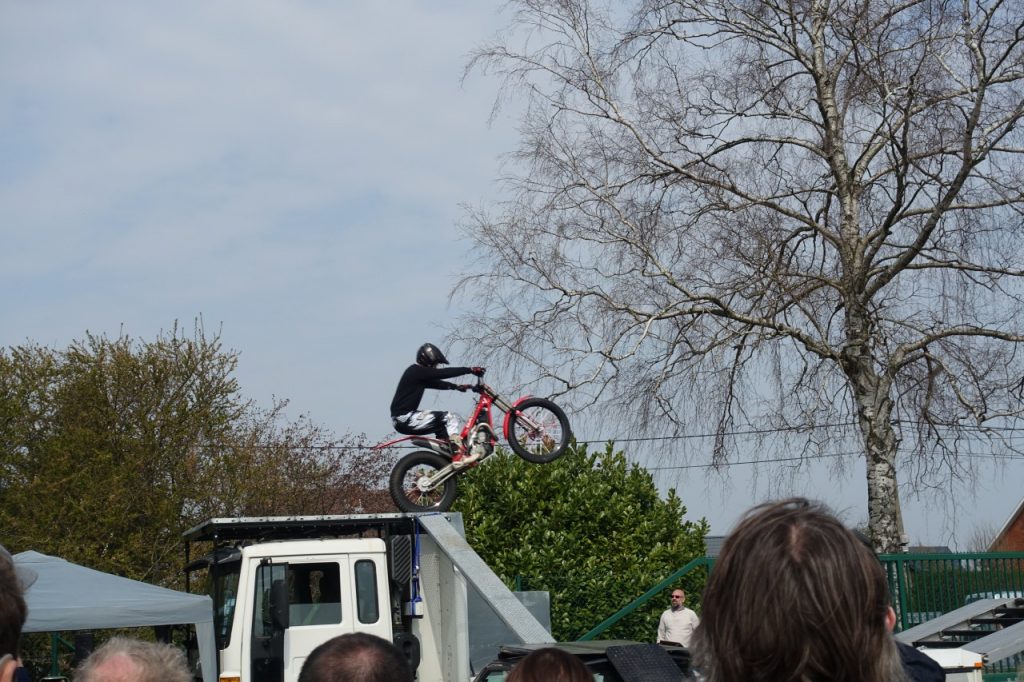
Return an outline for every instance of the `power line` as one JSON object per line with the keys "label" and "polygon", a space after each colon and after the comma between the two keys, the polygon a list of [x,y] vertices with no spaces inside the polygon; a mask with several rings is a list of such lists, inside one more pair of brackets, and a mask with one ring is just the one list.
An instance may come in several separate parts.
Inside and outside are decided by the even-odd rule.
{"label": "power line", "polygon": [[[857,426],[857,422],[850,421],[835,423],[780,427],[739,429],[717,433],[678,434],[661,436],[599,437],[576,442],[590,445],[612,442],[617,444],[640,443],[671,442],[726,437],[780,434],[803,434],[814,430],[847,428]],[[356,450],[373,450],[379,448],[379,444],[369,445],[356,444],[340,445],[331,443],[316,445],[251,443],[242,445],[222,443],[221,447],[240,447],[254,449],[280,449],[296,448],[315,451]],[[985,427],[973,425],[961,425],[955,428],[972,431],[989,431],[1001,433],[1009,433],[1024,432],[1024,427]],[[410,449],[418,446],[397,444],[384,449]],[[903,421],[899,423],[920,425],[929,423],[921,421]],[[946,428],[953,428],[949,425],[940,425]]]}
{"label": "power line", "polygon": [[[806,462],[813,460],[836,459],[846,457],[859,457],[864,455],[862,451],[845,452],[760,459],[752,459],[726,462],[718,464],[712,463],[697,463],[657,466],[643,466],[648,472],[675,471],[757,465],[772,465],[790,462]],[[581,441],[575,441],[581,445],[603,445],[610,442],[615,444],[676,441],[714,437],[714,434],[693,434],[685,436],[637,437],[622,439],[606,438]],[[377,449],[377,445],[286,445],[250,444],[242,447],[257,449],[288,449],[292,447],[307,450],[327,452],[334,451],[369,451]],[[1024,461],[1024,454],[976,453],[959,453],[957,457],[969,459]],[[380,450],[410,450],[422,447],[410,444],[397,444]],[[746,435],[755,431],[738,431],[729,435]]]}
{"label": "power line", "polygon": [[[819,424],[800,427],[792,426],[787,427],[755,428],[726,431],[719,433],[679,434],[668,436],[639,437],[633,438],[611,439],[620,442],[701,439],[722,436],[751,435],[761,435],[775,433],[799,433],[828,428],[838,428],[856,426],[856,422],[840,422],[832,424]],[[586,442],[607,442],[609,439],[594,439]]]}
{"label": "power line", "polygon": [[758,460],[751,460],[731,462],[720,464],[693,464],[669,466],[645,466],[644,469],[651,471],[684,470],[687,469],[710,468],[735,466],[757,464],[771,464],[795,461],[803,461],[809,459],[815,459],[836,458],[854,455],[859,453],[835,453],[831,454],[809,457],[792,457]]}
{"label": "power line", "polygon": [[[693,469],[722,468],[735,466],[764,464],[768,465],[789,462],[840,458],[845,457],[853,457],[863,455],[863,452],[848,452],[844,453],[836,453],[808,456],[801,456],[755,460],[733,461],[721,464],[692,464],[668,466],[644,466],[645,470],[652,471],[684,470]],[[958,456],[967,459],[999,459],[1024,461],[1024,455],[1003,455],[995,453],[966,453]]]}
{"label": "power line", "polygon": [[[789,462],[806,462],[810,460],[836,459],[846,457],[858,457],[863,455],[863,451],[851,451],[845,452],[750,460],[731,461],[719,464],[711,463],[698,463],[658,466],[643,466],[648,471],[663,471],[718,468],[749,465],[771,465]],[[976,453],[961,453],[956,456],[967,459],[984,459],[995,460],[1024,461],[1024,454]],[[581,441],[577,440],[577,444],[586,445],[613,443],[675,440],[683,440],[685,437],[676,437],[667,436],[663,437],[634,438],[618,440],[614,439],[605,439]],[[410,445],[394,446],[398,449],[413,449],[419,446]],[[910,454],[905,451],[897,454]]]}
{"label": "power line", "polygon": [[[619,443],[635,443],[690,440],[751,435],[763,435],[788,433],[797,434],[806,433],[814,430],[847,428],[858,426],[856,421],[841,422],[796,426],[739,429],[717,433],[678,434],[661,436],[611,437],[601,437],[576,441],[580,443],[593,444],[612,442]],[[972,431],[988,431],[1004,433],[1024,432],[1024,427],[1005,427],[970,425],[959,425],[955,428]],[[953,425],[939,425],[923,421],[901,420],[893,424],[922,425],[926,424],[951,429]],[[370,449],[376,446],[353,446]]]}

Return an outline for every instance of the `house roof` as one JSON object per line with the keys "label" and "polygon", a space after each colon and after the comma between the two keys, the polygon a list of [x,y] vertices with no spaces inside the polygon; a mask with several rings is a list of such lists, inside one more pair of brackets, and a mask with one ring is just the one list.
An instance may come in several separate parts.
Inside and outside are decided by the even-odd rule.
{"label": "house roof", "polygon": [[997,547],[1002,539],[1010,529],[1018,517],[1024,514],[1024,498],[1022,498],[1013,513],[1009,515],[1009,516],[995,537],[990,545],[990,549]]}
{"label": "house roof", "polygon": [[709,557],[716,557],[720,554],[723,543],[725,539],[725,536],[713,536],[709,535],[704,537],[706,549],[705,555]]}

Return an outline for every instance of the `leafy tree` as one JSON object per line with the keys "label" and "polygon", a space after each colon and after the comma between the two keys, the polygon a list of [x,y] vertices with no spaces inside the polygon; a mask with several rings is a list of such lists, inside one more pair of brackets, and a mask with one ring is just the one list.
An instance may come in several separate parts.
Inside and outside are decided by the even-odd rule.
{"label": "leafy tree", "polygon": [[304,418],[288,423],[283,416],[283,402],[263,411],[242,396],[234,374],[239,354],[222,348],[218,337],[208,338],[199,326],[190,338],[176,328],[150,342],[90,335],[60,351],[31,344],[0,351],[0,527],[4,527],[4,542],[14,551],[33,549],[114,573],[167,586],[180,586],[183,559],[181,532],[210,516],[336,512],[380,509],[386,462],[378,461],[349,438],[337,440]]}
{"label": "leafy tree", "polygon": [[387,489],[390,461],[373,452],[359,440],[349,437],[339,439],[304,416],[290,422],[284,420],[282,413],[285,403],[280,403],[267,410],[254,410],[237,426],[233,438],[212,454],[209,474],[203,487],[211,493],[206,500],[198,500],[201,517],[307,514],[332,514],[394,511],[394,507]]}
{"label": "leafy tree", "polygon": [[758,428],[791,435],[804,456],[841,455],[855,439],[866,463],[869,525],[876,551],[893,552],[901,541],[896,455],[908,476],[962,476],[972,468],[963,444],[1012,450],[1011,429],[1022,416],[1022,237],[1024,144],[1024,15],[1018,1],[784,2],[773,0],[641,0],[626,7],[583,0],[518,0],[514,26],[476,56],[474,65],[506,75],[503,97],[524,96],[522,138],[505,203],[469,216],[467,232],[480,248],[479,270],[461,284],[474,303],[471,322],[458,327],[465,340],[499,360],[530,365],[580,404],[600,404],[632,423],[683,434],[693,428],[717,434],[711,462],[723,466],[750,445],[733,434]]}
{"label": "leafy tree", "polygon": [[[500,450],[471,474],[460,479],[460,494],[454,509],[463,513],[468,542],[508,585],[550,592],[553,636],[560,640],[576,639],[695,557],[703,556],[707,521],[683,521],[686,510],[673,489],[661,500],[649,472],[628,462],[610,443],[602,453],[589,453],[585,445],[577,445],[553,463],[537,467]],[[658,619],[668,599],[645,606],[613,627],[608,636],[649,641],[655,636]],[[703,588],[703,577],[686,586],[692,604]]]}

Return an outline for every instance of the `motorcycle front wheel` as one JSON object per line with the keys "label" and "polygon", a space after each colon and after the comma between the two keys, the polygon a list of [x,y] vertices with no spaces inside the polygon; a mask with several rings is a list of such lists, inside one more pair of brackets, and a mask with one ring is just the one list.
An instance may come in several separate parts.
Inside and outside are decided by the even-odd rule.
{"label": "motorcycle front wheel", "polygon": [[402,511],[410,513],[447,511],[454,502],[457,492],[455,475],[451,476],[429,488],[425,484],[425,479],[436,474],[451,463],[443,457],[428,451],[416,451],[405,456],[397,463],[390,475],[389,490],[395,504]]}
{"label": "motorcycle front wheel", "polygon": [[510,416],[508,431],[508,438],[511,449],[519,456],[532,463],[548,463],[561,456],[568,446],[572,436],[568,420],[563,410],[551,401],[543,398],[529,398],[518,403]]}

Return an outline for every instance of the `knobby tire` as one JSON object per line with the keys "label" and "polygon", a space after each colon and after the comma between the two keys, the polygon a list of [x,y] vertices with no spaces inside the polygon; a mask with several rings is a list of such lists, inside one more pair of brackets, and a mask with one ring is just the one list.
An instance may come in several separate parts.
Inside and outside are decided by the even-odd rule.
{"label": "knobby tire", "polygon": [[[568,420],[563,410],[550,400],[542,398],[528,398],[519,403],[510,417],[508,439],[511,449],[519,456],[528,462],[540,464],[551,462],[561,456],[566,451],[572,436]],[[540,426],[537,430],[531,430],[518,416],[521,412]]]}
{"label": "knobby tire", "polygon": [[420,491],[416,484],[421,476],[430,475],[447,466],[451,462],[440,455],[427,451],[416,451],[405,456],[396,464],[390,475],[389,490],[395,504],[402,511],[409,513],[447,511],[452,505],[457,495],[456,476],[450,477],[432,491]]}

